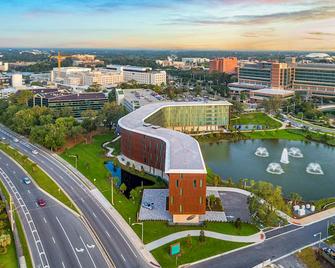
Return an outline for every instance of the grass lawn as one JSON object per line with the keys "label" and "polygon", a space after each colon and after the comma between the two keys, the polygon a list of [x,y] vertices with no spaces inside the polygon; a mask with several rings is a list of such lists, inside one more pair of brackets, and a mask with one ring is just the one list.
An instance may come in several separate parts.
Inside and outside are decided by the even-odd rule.
{"label": "grass lawn", "polygon": [[31,258],[28,246],[24,232],[21,222],[18,215],[16,211],[14,213],[14,217],[16,224],[18,232],[22,247],[26,262],[28,268],[32,268],[33,267]]}
{"label": "grass lawn", "polygon": [[241,133],[242,136],[249,139],[277,139],[296,140],[305,140],[305,135],[304,137],[303,131],[290,129],[283,129],[279,130],[273,130],[261,131],[247,132]]}
{"label": "grass lawn", "polygon": [[246,125],[250,124],[257,125],[262,125],[263,127],[264,128],[269,129],[273,129],[281,127],[281,123],[280,123],[269,116],[267,114],[259,112],[255,112],[257,113],[249,113],[241,114],[238,118],[234,118],[231,120],[231,124],[234,125]]}
{"label": "grass lawn", "polygon": [[[111,200],[111,190],[110,183],[108,179],[109,171],[104,167],[104,162],[111,159],[106,158],[104,154],[105,152],[101,145],[105,142],[113,139],[115,137],[111,134],[105,134],[94,136],[91,144],[81,143],[72,148],[59,155],[74,166],[75,166],[75,159],[68,156],[74,154],[78,155],[78,170],[91,180],[104,195],[109,200]],[[165,236],[180,231],[194,229],[200,229],[200,227],[176,226],[168,226],[166,222],[156,221],[144,221],[144,243],[148,243]],[[139,209],[140,197],[136,200],[129,200],[122,194],[118,190],[114,188],[114,201],[115,207],[127,222],[135,222],[137,217],[136,216]],[[228,234],[241,235],[249,235],[258,232],[258,229],[252,225],[246,224],[243,225],[241,230],[237,230],[231,223],[207,223],[204,229]],[[141,226],[137,225],[131,226],[140,238],[141,235]],[[159,187],[163,188],[165,186],[158,183],[152,187]],[[155,177],[151,176],[151,180]],[[130,168],[124,167],[128,170]]]}
{"label": "grass lawn", "polygon": [[2,143],[0,143],[0,149],[6,153],[19,163],[30,175],[38,185],[40,187],[54,197],[67,206],[76,211],[76,210],[69,198],[68,198],[61,189],[59,192],[59,188],[55,182],[45,173],[34,163],[25,156],[21,154],[17,151]]}
{"label": "grass lawn", "polygon": [[[198,237],[191,237],[191,242],[190,244],[187,242],[188,238],[177,240],[172,243],[168,244],[156,249],[151,252],[163,268],[177,267],[179,265],[189,263],[222,253],[244,246],[249,245],[246,243],[241,243],[226,241],[224,241],[206,237],[205,242],[200,242]],[[176,257],[169,254],[169,245],[179,241],[181,244],[181,256],[178,257],[176,267]]]}
{"label": "grass lawn", "polygon": [[10,245],[7,249],[7,253],[3,255],[1,253],[0,256],[0,268],[17,268],[18,266],[18,262],[16,254],[15,244],[13,239],[12,232],[11,234],[12,239]]}

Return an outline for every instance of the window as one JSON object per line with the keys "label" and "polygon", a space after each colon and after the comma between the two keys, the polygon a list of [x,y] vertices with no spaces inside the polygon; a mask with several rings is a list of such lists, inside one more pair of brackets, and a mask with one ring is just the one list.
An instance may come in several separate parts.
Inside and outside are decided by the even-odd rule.
{"label": "window", "polygon": [[179,180],[176,180],[176,188],[180,187],[179,186]]}
{"label": "window", "polygon": [[201,189],[203,185],[203,183],[202,178],[201,180],[200,178],[200,182],[199,185]]}
{"label": "window", "polygon": [[179,192],[180,194],[181,197],[183,194],[183,189],[181,187]]}
{"label": "window", "polygon": [[180,205],[179,208],[180,213],[182,213],[183,209],[182,205]]}
{"label": "window", "polygon": [[174,200],[173,196],[170,196],[171,204],[173,204]]}
{"label": "window", "polygon": [[193,180],[193,187],[196,188],[196,180]]}

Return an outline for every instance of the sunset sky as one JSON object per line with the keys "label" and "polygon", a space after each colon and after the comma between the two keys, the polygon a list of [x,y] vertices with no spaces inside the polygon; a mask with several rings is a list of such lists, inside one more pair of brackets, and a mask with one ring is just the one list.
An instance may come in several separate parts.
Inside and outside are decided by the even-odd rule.
{"label": "sunset sky", "polygon": [[52,47],[121,48],[186,49],[216,49],[239,50],[257,49],[286,50],[312,50],[316,51],[335,50],[335,0],[161,0],[18,0],[0,0],[0,47]]}

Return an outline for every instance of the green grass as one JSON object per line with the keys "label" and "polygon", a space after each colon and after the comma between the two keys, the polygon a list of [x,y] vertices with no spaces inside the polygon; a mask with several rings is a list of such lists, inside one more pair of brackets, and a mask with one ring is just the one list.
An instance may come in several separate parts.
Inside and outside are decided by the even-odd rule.
{"label": "green grass", "polygon": [[26,263],[28,268],[32,268],[33,267],[31,258],[28,245],[26,239],[22,225],[19,217],[16,211],[14,213],[14,217],[16,224],[20,240],[22,247],[23,253],[25,257]]}
{"label": "green grass", "polygon": [[[105,152],[101,145],[105,142],[113,139],[115,137],[111,134],[105,134],[94,136],[91,144],[81,143],[59,155],[75,167],[75,159],[68,156],[74,154],[78,155],[78,170],[86,176],[90,180],[95,183],[96,187],[102,192],[107,199],[111,201],[111,190],[110,183],[107,178],[109,173],[104,164],[106,160],[110,160],[105,157]],[[166,222],[158,221],[144,221],[144,242],[147,243],[176,232],[193,229],[200,229],[200,227],[180,226],[168,226]],[[140,202],[140,197],[136,200],[130,200],[128,199],[116,189],[114,189],[114,203],[115,207],[127,222],[129,222],[129,217],[131,222],[135,222]],[[244,224],[240,231],[235,228],[231,223],[207,223],[205,230],[215,231],[228,234],[243,235],[248,235],[258,232],[258,229],[252,225]],[[140,238],[141,235],[141,226],[137,225],[131,226]],[[167,186],[156,181],[156,183],[153,187],[158,187],[162,188]],[[128,171],[136,173],[136,175],[140,175],[140,172],[134,172],[130,167],[123,167]],[[154,181],[154,177],[147,174],[144,177]]]}
{"label": "green grass", "polygon": [[41,188],[57,199],[64,204],[75,211],[77,211],[73,205],[71,201],[65,194],[51,178],[45,173],[34,163],[25,156],[21,154],[17,151],[7,145],[0,143],[0,149],[2,150],[10,156],[20,164],[34,180],[38,185]]}
{"label": "green grass", "polygon": [[297,140],[304,140],[306,139],[303,133],[303,131],[298,130],[284,129],[280,129],[282,130],[278,130],[258,131],[250,132],[244,133],[246,132],[239,134],[243,137],[241,138],[254,139],[276,139]]}
{"label": "green grass", "polygon": [[18,262],[16,254],[16,250],[14,241],[12,233],[10,233],[11,235],[11,242],[10,246],[7,247],[7,253],[3,255],[1,253],[0,256],[0,268],[17,268],[18,266]]}
{"label": "green grass", "polygon": [[262,125],[263,127],[264,128],[269,129],[273,129],[281,127],[281,123],[275,120],[266,114],[264,113],[256,112],[258,113],[251,113],[241,114],[238,118],[234,118],[231,120],[231,124],[234,125],[246,125],[250,124],[257,125]]}
{"label": "green grass", "polygon": [[[199,237],[192,237],[191,240],[192,241],[191,245],[187,243],[187,238],[180,239],[156,249],[152,251],[153,255],[161,265],[164,268],[177,267],[178,265],[189,263],[222,253],[244,246],[249,245],[246,243],[241,243],[219,240],[211,238],[206,237],[205,242],[199,242]],[[170,256],[169,251],[169,245],[179,241],[181,244],[181,256],[179,256],[177,262],[177,266],[176,265],[176,256]]]}

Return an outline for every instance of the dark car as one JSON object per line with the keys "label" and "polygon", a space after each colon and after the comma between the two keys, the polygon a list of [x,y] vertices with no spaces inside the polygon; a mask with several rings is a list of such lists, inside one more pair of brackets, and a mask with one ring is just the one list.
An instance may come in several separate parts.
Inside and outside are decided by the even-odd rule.
{"label": "dark car", "polygon": [[37,198],[37,202],[40,207],[45,207],[46,206],[46,202],[43,198],[39,198],[38,200]]}

